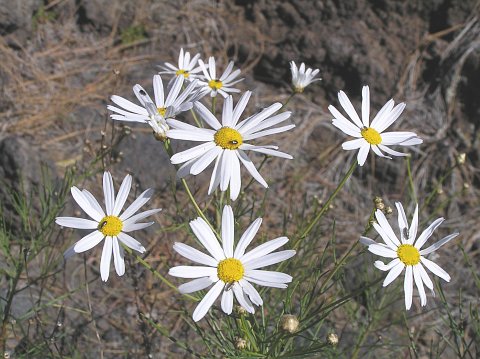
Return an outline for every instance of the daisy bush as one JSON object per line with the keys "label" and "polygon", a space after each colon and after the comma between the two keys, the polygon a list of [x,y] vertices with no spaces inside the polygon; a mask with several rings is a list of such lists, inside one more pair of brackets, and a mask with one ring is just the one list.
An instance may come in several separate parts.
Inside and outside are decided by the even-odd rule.
{"label": "daisy bush", "polygon": [[[371,92],[367,84],[362,87],[360,104],[346,96],[349,89],[338,89],[338,100],[328,106],[324,120],[336,137],[338,148],[350,162],[338,170],[338,181],[321,200],[306,195],[304,203],[288,204],[288,189],[281,189],[273,172],[274,166],[286,166],[295,159],[284,140],[286,133],[302,139],[302,130],[295,112],[288,108],[295,96],[308,96],[309,86],[322,86],[319,69],[291,60],[288,93],[277,100],[262,100],[255,88],[248,88],[241,68],[235,62],[180,49],[177,62],[159,61],[159,73],[152,73],[151,84],[134,84],[132,93],[111,93],[107,109],[114,128],[123,130],[112,134],[111,142],[120,141],[126,131],[151,131],[159,151],[163,151],[175,176],[170,184],[171,192],[161,193],[162,207],[171,209],[174,202],[178,210],[160,212],[152,188],[139,191],[133,186],[138,170],[135,161],[129,164],[130,173],[122,173],[123,180],[116,191],[113,164],[103,159],[112,155],[115,145],[105,146],[82,176],[72,174],[62,190],[56,209],[54,232],[63,234],[61,246],[67,263],[82,255],[86,266],[95,266],[98,278],[107,289],[114,282],[121,286],[130,277],[136,284],[151,273],[149,294],[173,298],[163,317],[152,318],[139,310],[137,317],[144,327],[165,337],[187,356],[206,358],[220,357],[251,358],[369,357],[369,348],[378,347],[380,357],[418,357],[408,317],[448,308],[447,293],[458,278],[449,275],[453,270],[448,261],[437,264],[440,259],[462,255],[450,241],[458,242],[459,231],[447,232],[440,228],[449,219],[432,217],[430,209],[431,195],[418,193],[409,176],[409,191],[393,205],[387,198],[398,197],[397,193],[380,193],[363,214],[364,222],[348,223],[348,218],[333,219],[329,212],[335,205],[336,197],[348,188],[352,179],[372,167],[372,173],[395,163],[411,175],[411,155],[421,150],[423,141],[420,130],[401,123],[409,104],[390,99],[377,111],[371,105]],[[389,321],[405,323],[405,341],[387,342],[381,340],[381,330]],[[339,315],[364,324],[342,331],[335,323]],[[342,224],[358,229],[356,237],[345,237],[340,234]],[[171,334],[174,320],[188,333],[184,337]],[[458,354],[469,342],[465,339],[451,350]],[[155,250],[163,252],[160,259],[150,257]],[[82,182],[96,174],[103,180]],[[146,186],[161,188],[153,179]],[[283,225],[273,219],[284,216]],[[159,259],[164,265],[154,266]],[[125,122],[133,127],[125,129]]]}

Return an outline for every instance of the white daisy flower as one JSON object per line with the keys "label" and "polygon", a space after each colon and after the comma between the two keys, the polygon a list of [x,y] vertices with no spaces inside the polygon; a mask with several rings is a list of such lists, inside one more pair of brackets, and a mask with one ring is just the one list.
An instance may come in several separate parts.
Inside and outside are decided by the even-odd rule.
{"label": "white daisy flower", "polygon": [[200,101],[194,104],[195,109],[203,119],[212,129],[200,128],[174,120],[170,123],[177,128],[167,131],[168,138],[202,142],[203,143],[185,151],[177,153],[171,157],[171,163],[176,164],[184,163],[179,169],[177,175],[181,178],[189,174],[198,175],[215,160],[215,163],[208,192],[210,194],[219,186],[221,191],[226,191],[230,184],[230,197],[233,201],[238,197],[241,187],[240,161],[245,166],[250,174],[267,189],[268,185],[259,173],[250,159],[245,152],[247,150],[288,159],[293,159],[291,155],[278,151],[278,146],[266,145],[254,145],[246,143],[247,141],[289,130],[296,126],[292,124],[274,128],[269,128],[285,121],[291,116],[291,112],[284,112],[273,116],[283,105],[276,103],[256,114],[238,123],[252,93],[248,90],[233,109],[233,97],[229,96],[225,99],[221,123]]}
{"label": "white daisy flower", "polygon": [[176,78],[166,98],[165,97],[163,82],[160,75],[154,75],[153,80],[155,102],[153,102],[148,94],[140,85],[136,84],[133,88],[135,94],[142,106],[139,106],[119,96],[113,95],[111,99],[118,107],[108,105],[107,108],[111,111],[116,113],[109,116],[113,119],[120,121],[148,123],[160,139],[165,139],[168,128],[169,130],[168,119],[173,118],[180,113],[191,109],[194,101],[198,100],[198,93],[191,95],[197,84],[197,79],[190,83],[180,95],[185,78],[182,76]]}
{"label": "white daisy flower", "polygon": [[161,67],[164,71],[159,72],[159,74],[167,74],[172,75],[176,77],[183,76],[185,80],[191,81],[191,80],[199,77],[198,73],[202,71],[201,67],[197,65],[198,61],[200,57],[200,54],[196,54],[192,59],[189,52],[184,52],[183,48],[181,48],[178,60],[178,66],[176,66],[168,62],[167,62]]}
{"label": "white daisy flower", "polygon": [[64,227],[94,230],[93,232],[85,236],[66,251],[64,255],[66,259],[75,253],[84,252],[92,248],[104,240],[103,250],[100,265],[101,277],[103,281],[108,281],[111,258],[113,253],[115,269],[118,275],[122,276],[125,272],[124,251],[119,241],[128,247],[141,253],[145,253],[145,248],[135,239],[128,234],[129,232],[142,229],[151,226],[154,222],[141,223],[137,222],[162,210],[160,209],[152,209],[134,215],[153,195],[153,190],[147,188],[121,215],[120,213],[126,201],[131,188],[132,176],[128,174],[124,179],[115,199],[113,180],[110,172],[105,172],[103,176],[103,187],[106,211],[104,211],[98,202],[90,192],[86,190],[81,191],[75,186],[71,188],[72,195],[77,204],[94,220],[71,217],[56,217],[56,223]]}
{"label": "white daisy flower", "polygon": [[319,69],[314,69],[309,68],[305,71],[305,64],[301,63],[300,67],[298,68],[294,61],[291,61],[290,64],[292,76],[292,84],[294,91],[298,93],[302,93],[305,87],[307,87],[310,83],[321,80],[321,78],[314,78],[319,73]]}
{"label": "white daisy flower", "polygon": [[409,229],[407,219],[402,204],[397,202],[396,205],[398,213],[398,223],[400,231],[400,242],[393,231],[385,216],[381,210],[376,211],[375,216],[378,223],[372,224],[385,243],[379,244],[372,240],[366,237],[361,237],[360,242],[368,246],[368,250],[373,253],[393,260],[385,265],[381,260],[374,263],[375,267],[383,271],[389,271],[383,283],[384,288],[397,278],[405,268],[405,274],[404,285],[406,310],[409,310],[412,304],[413,288],[414,280],[420,296],[422,306],[426,305],[427,299],[424,288],[424,283],[431,291],[434,296],[433,284],[424,268],[424,266],[436,275],[448,282],[450,281],[450,276],[439,266],[425,257],[453,239],[460,233],[454,233],[449,235],[425,249],[421,248],[444,220],[444,218],[437,218],[416,240],[418,225],[418,204]]}
{"label": "white daisy flower", "polygon": [[235,296],[239,304],[250,313],[254,313],[254,304],[258,306],[264,305],[258,292],[251,283],[266,287],[287,288],[287,283],[292,282],[292,277],[284,273],[258,269],[281,262],[294,256],[296,252],[292,250],[287,250],[271,253],[288,242],[288,237],[280,237],[267,242],[246,253],[246,249],[255,236],[262,222],[261,218],[256,219],[248,228],[241,237],[234,249],[234,218],[231,206],[225,206],[223,211],[221,232],[222,240],[221,246],[208,224],[201,218],[191,221],[190,225],[194,234],[209,253],[208,255],[194,248],[182,243],[175,243],[173,247],[180,255],[203,266],[177,266],[170,269],[169,274],[176,277],[195,279],[179,286],[179,292],[184,293],[190,293],[202,290],[214,284],[195,309],[193,315],[193,320],[198,321],[203,318],[222,292],[221,307],[226,314],[232,314],[233,298]]}
{"label": "white daisy flower", "polygon": [[391,157],[384,155],[382,151],[394,156],[406,156],[407,154],[395,151],[386,146],[393,145],[409,146],[421,144],[424,141],[412,132],[382,132],[396,121],[403,111],[405,107],[405,103],[401,103],[394,107],[394,102],[392,99],[385,104],[370,124],[370,101],[369,86],[364,86],[362,90],[362,120],[361,120],[347,96],[342,90],[337,94],[341,105],[352,121],[347,120],[334,106],[330,105],[328,108],[334,117],[332,124],[341,130],[346,134],[358,138],[343,143],[341,147],[345,150],[359,150],[357,157],[358,164],[362,167],[365,162],[371,148],[376,155],[386,158],[391,159]]}
{"label": "white daisy flower", "polygon": [[205,64],[201,59],[198,61],[206,80],[204,81],[200,81],[199,85],[203,86],[205,94],[206,93],[210,92],[210,96],[215,97],[219,92],[225,99],[228,95],[228,93],[239,93],[241,90],[230,87],[243,80],[243,78],[235,80],[240,74],[242,70],[238,69],[232,72],[234,64],[232,60],[219,78],[216,75],[216,63],[214,57],[210,57],[208,64],[208,70]]}

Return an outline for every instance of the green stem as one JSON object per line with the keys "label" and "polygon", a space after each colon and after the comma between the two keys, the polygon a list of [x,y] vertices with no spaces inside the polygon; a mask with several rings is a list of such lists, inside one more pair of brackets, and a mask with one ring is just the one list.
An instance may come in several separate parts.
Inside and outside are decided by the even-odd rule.
{"label": "green stem", "polygon": [[279,110],[280,111],[284,108],[286,107],[289,102],[289,101],[298,93],[294,91],[287,99],[286,101]]}
{"label": "green stem", "polygon": [[196,114],[196,113],[193,108],[189,111],[191,112],[195,122],[196,123],[198,127],[203,128],[203,125],[199,120]]}
{"label": "green stem", "polygon": [[211,111],[214,116],[216,115],[216,98],[218,97],[214,96],[216,97],[212,97],[212,106]]}
{"label": "green stem", "polygon": [[294,245],[294,248],[297,248],[300,243],[304,238],[308,236],[308,235],[314,227],[315,225],[328,210],[331,203],[340,191],[350,177],[354,171],[357,165],[357,161],[355,159],[350,168],[341,181],[335,190],[330,196],[317,215],[313,219],[307,227],[299,237],[299,238]]}

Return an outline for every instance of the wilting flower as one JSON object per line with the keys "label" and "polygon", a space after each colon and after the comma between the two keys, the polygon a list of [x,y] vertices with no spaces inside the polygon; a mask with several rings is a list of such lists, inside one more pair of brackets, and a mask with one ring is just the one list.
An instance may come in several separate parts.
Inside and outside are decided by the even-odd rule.
{"label": "wilting flower", "polygon": [[283,261],[295,255],[295,250],[287,250],[271,253],[288,242],[288,237],[280,237],[267,242],[246,253],[246,249],[255,236],[262,222],[261,218],[256,219],[248,228],[241,237],[234,249],[234,218],[231,206],[225,206],[223,210],[221,234],[222,240],[222,246],[210,227],[203,219],[199,218],[190,222],[190,226],[194,234],[209,253],[208,255],[192,247],[182,243],[175,243],[173,249],[186,258],[203,266],[177,266],[170,269],[169,274],[176,277],[195,279],[179,286],[179,292],[184,293],[190,293],[205,289],[213,284],[211,288],[195,309],[193,315],[193,320],[198,321],[203,318],[222,292],[221,307],[226,314],[231,314],[233,307],[233,297],[235,296],[239,304],[250,313],[254,313],[254,304],[258,306],[263,305],[263,301],[258,292],[251,283],[267,287],[286,288],[293,278],[289,274],[273,271],[259,270],[259,268],[266,267]]}
{"label": "wilting flower", "polygon": [[404,290],[405,292],[405,301],[406,309],[409,310],[412,304],[413,288],[414,280],[420,296],[422,306],[426,305],[427,299],[424,288],[424,284],[434,293],[433,288],[433,284],[424,268],[424,266],[436,275],[448,282],[450,281],[450,276],[439,266],[425,257],[456,237],[460,233],[454,233],[447,236],[423,250],[422,247],[440,224],[444,221],[444,218],[437,218],[416,240],[418,224],[418,204],[409,229],[407,219],[402,204],[397,202],[396,205],[398,213],[398,221],[400,232],[400,242],[395,234],[382,211],[378,210],[374,213],[378,223],[373,223],[374,227],[385,243],[379,244],[372,240],[366,237],[361,237],[360,242],[368,246],[368,250],[373,253],[393,260],[385,265],[381,260],[374,263],[375,267],[383,271],[389,271],[383,283],[384,288],[397,278],[405,268]]}
{"label": "wilting flower", "polygon": [[314,78],[319,73],[319,69],[312,70],[314,69],[309,68],[305,71],[305,64],[301,63],[299,69],[293,60],[290,63],[292,78],[292,84],[294,91],[298,93],[302,93],[305,87],[307,87],[310,83],[321,80],[321,78]]}
{"label": "wilting flower", "polygon": [[90,192],[86,190],[81,191],[75,186],[71,188],[72,195],[77,204],[94,220],[71,217],[56,217],[56,223],[64,227],[95,230],[81,239],[65,252],[65,259],[76,253],[80,253],[89,250],[104,240],[103,250],[100,265],[101,277],[103,281],[108,281],[111,258],[113,253],[115,269],[118,275],[122,276],[125,272],[124,251],[119,241],[128,247],[141,253],[145,252],[145,248],[135,239],[128,234],[129,232],[142,229],[151,226],[154,222],[141,223],[137,222],[160,211],[162,209],[152,209],[134,215],[153,195],[153,190],[147,188],[121,215],[120,213],[126,201],[131,188],[132,176],[128,174],[123,180],[117,196],[115,198],[112,175],[106,171],[103,176],[103,187],[106,211],[104,211],[98,202]]}
{"label": "wilting flower", "polygon": [[291,155],[278,151],[278,146],[246,144],[247,141],[289,130],[296,126],[292,124],[275,128],[269,128],[287,120],[292,112],[284,112],[273,116],[283,105],[276,103],[256,114],[238,123],[252,93],[248,90],[241,98],[234,109],[232,95],[226,98],[223,106],[222,123],[203,105],[199,102],[194,103],[195,109],[205,122],[214,129],[200,128],[177,121],[170,121],[175,128],[167,132],[168,138],[194,141],[205,142],[190,149],[176,154],[171,157],[171,163],[176,164],[184,163],[177,173],[178,177],[184,177],[188,174],[198,175],[215,160],[215,163],[209,186],[209,194],[219,186],[221,191],[226,191],[230,184],[230,196],[233,201],[238,197],[241,187],[240,161],[244,165],[252,176],[265,187],[269,187],[250,159],[244,151],[252,151],[274,156],[291,159]]}
{"label": "wilting flower", "polygon": [[412,132],[383,132],[398,119],[405,107],[405,103],[401,103],[394,107],[394,102],[392,99],[387,102],[377,114],[370,124],[369,118],[370,114],[370,101],[369,86],[364,86],[362,90],[362,121],[358,116],[353,106],[345,93],[341,91],[337,94],[341,105],[352,121],[347,120],[334,106],[330,105],[328,108],[334,117],[332,124],[341,130],[346,134],[358,138],[343,143],[341,147],[345,150],[359,150],[357,157],[358,164],[362,167],[365,162],[371,148],[376,155],[386,158],[391,159],[391,157],[384,155],[382,151],[394,156],[406,156],[407,154],[395,151],[386,146],[393,145],[409,146],[421,144],[424,141]]}
{"label": "wilting flower", "polygon": [[160,75],[154,75],[153,80],[155,102],[153,102],[145,90],[138,84],[133,87],[134,93],[142,106],[137,105],[119,96],[113,95],[110,99],[121,108],[110,105],[106,107],[116,114],[110,114],[111,119],[122,121],[148,123],[152,128],[157,136],[161,138],[166,138],[166,132],[169,128],[168,119],[173,118],[180,113],[191,109],[194,101],[198,100],[199,96],[198,93],[191,95],[197,84],[197,80],[195,80],[188,85],[183,92],[181,92],[185,79],[181,76],[176,78],[165,100],[165,96],[163,83]]}
{"label": "wilting flower", "polygon": [[239,93],[241,90],[230,87],[243,80],[243,78],[235,80],[241,73],[240,68],[232,72],[234,64],[232,60],[219,78],[216,75],[216,62],[214,57],[210,57],[208,63],[208,69],[205,64],[202,60],[198,61],[205,77],[205,81],[201,81],[199,84],[203,87],[205,93],[210,93],[210,97],[215,97],[219,92],[225,99],[228,95],[228,93]]}
{"label": "wilting flower", "polygon": [[178,62],[178,67],[168,62],[167,62],[161,67],[164,71],[159,72],[159,74],[169,74],[177,77],[182,75],[186,80],[190,81],[194,79],[199,77],[197,74],[202,71],[201,67],[197,65],[199,59],[201,54],[196,54],[192,59],[189,52],[184,52],[183,48],[182,48],[179,55]]}

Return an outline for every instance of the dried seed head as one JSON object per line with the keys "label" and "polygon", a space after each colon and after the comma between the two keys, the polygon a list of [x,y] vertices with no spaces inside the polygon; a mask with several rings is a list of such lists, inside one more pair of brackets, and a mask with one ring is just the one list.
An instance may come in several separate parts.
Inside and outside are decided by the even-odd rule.
{"label": "dried seed head", "polygon": [[336,346],[337,345],[339,341],[338,336],[334,333],[329,333],[327,337],[327,343],[332,346]]}
{"label": "dried seed head", "polygon": [[465,164],[466,158],[466,154],[464,153],[462,153],[458,155],[456,159],[458,165],[462,165]]}
{"label": "dried seed head", "polygon": [[393,209],[389,206],[387,206],[386,208],[385,206],[384,213],[387,215],[391,215],[393,213]]}
{"label": "dried seed head", "polygon": [[239,305],[235,305],[234,310],[237,315],[242,316],[247,314],[248,313],[246,309]]}
{"label": "dried seed head", "polygon": [[282,330],[287,332],[290,333],[295,333],[298,329],[299,325],[299,321],[295,315],[287,314],[286,314],[281,317],[280,322],[280,326]]}
{"label": "dried seed head", "polygon": [[235,348],[239,350],[243,350],[246,349],[247,345],[247,341],[245,339],[241,338],[236,338],[235,343]]}

